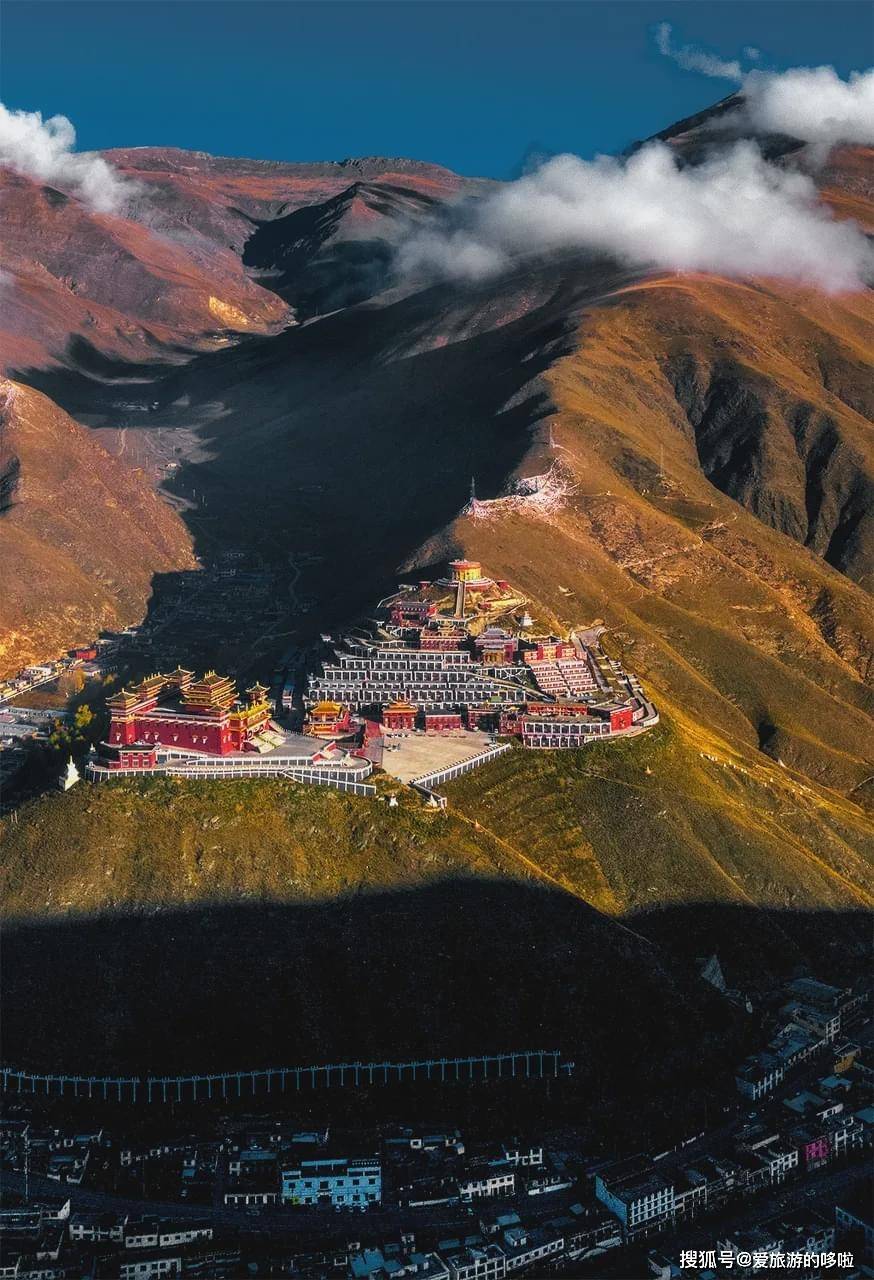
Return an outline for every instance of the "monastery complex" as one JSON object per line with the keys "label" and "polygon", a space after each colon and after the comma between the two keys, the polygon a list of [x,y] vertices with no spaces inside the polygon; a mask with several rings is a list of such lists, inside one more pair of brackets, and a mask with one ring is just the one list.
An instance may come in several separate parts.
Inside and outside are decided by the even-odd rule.
{"label": "monastery complex", "polygon": [[[659,715],[633,676],[577,635],[538,634],[524,598],[509,582],[487,578],[478,562],[454,560],[445,578],[405,585],[378,604],[374,617],[337,639],[322,636],[322,652],[301,693],[303,733],[292,733],[273,717],[268,687],[255,683],[240,696],[231,678],[207,671],[200,679],[186,669],[149,676],[109,697],[110,725],[106,740],[88,763],[89,776],[100,779],[123,773],[166,772],[190,776],[288,776],[370,794],[374,788],[362,785],[387,748],[398,749],[399,740],[420,735],[470,740],[458,752],[471,763],[495,754],[496,734],[537,749],[573,748],[609,737],[639,733],[656,723]],[[294,709],[294,690],[282,696],[286,711]]]}
{"label": "monastery complex", "polygon": [[605,736],[642,731],[658,721],[657,711],[645,698],[638,682],[600,652],[578,639],[536,634],[525,600],[507,581],[488,579],[477,561],[453,560],[448,577],[406,586],[382,602],[370,626],[352,631],[337,643],[328,640],[320,671],[308,678],[306,732],[325,738],[344,737],[358,721],[372,724],[371,734],[434,733],[477,729],[517,738],[528,748],[576,747]]}

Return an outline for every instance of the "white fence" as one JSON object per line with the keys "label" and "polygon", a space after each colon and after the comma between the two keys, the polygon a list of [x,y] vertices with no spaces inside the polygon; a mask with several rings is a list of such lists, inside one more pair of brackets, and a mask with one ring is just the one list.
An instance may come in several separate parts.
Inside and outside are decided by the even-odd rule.
{"label": "white fence", "polygon": [[[377,791],[374,785],[361,782],[355,777],[349,774],[321,772],[317,770],[296,769],[286,771],[283,776],[291,780],[327,787],[365,797],[372,798],[376,796]],[[360,775],[366,776],[370,771],[361,770]]]}
{"label": "white fence", "polygon": [[461,1057],[395,1062],[358,1062],[167,1077],[107,1077],[52,1075],[36,1075],[10,1067],[0,1068],[0,1088],[15,1094],[72,1097],[110,1102],[174,1103],[237,1099],[334,1087],[357,1088],[419,1083],[470,1084],[528,1079],[539,1080],[571,1075],[575,1064],[564,1060],[560,1050],[537,1049]]}
{"label": "white fence", "polygon": [[440,770],[419,776],[411,781],[411,785],[425,792],[433,792],[433,788],[446,782],[451,781],[496,757],[512,749],[512,743],[504,743],[492,747],[476,755]]}

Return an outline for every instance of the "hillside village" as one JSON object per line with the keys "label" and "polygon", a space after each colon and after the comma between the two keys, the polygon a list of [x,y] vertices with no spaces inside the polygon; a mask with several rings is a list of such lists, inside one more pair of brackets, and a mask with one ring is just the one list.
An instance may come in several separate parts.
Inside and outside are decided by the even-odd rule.
{"label": "hillside village", "polygon": [[[175,1120],[165,1093],[139,1113],[104,1089],[102,1103],[85,1102],[80,1120],[55,1121],[36,1084],[7,1080],[6,1113],[0,1129],[0,1157],[8,1190],[0,1216],[0,1232],[10,1280],[68,1280],[80,1276],[141,1280],[164,1276],[286,1275],[303,1280],[503,1280],[506,1276],[567,1274],[617,1277],[641,1271],[659,1280],[755,1275],[768,1265],[789,1267],[808,1279],[833,1271],[858,1280],[870,1274],[874,1228],[862,1189],[874,1139],[871,1017],[863,987],[841,988],[800,976],[757,996],[756,1018],[769,1047],[737,1067],[736,1088],[701,1132],[675,1132],[668,1148],[625,1155],[593,1154],[574,1130],[514,1129],[509,1094],[492,1133],[465,1125],[296,1123],[273,1103],[256,1113],[244,1097],[218,1114],[204,1100]],[[727,988],[718,956],[702,959],[701,977],[731,1002],[749,1003],[749,997]],[[16,1205],[15,1189],[31,1192]],[[760,1262],[771,1255],[792,1261]]]}

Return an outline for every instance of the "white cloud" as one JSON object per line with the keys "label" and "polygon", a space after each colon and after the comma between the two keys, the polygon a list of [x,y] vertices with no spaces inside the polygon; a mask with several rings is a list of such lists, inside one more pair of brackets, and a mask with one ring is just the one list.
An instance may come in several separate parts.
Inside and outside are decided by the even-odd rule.
{"label": "white cloud", "polygon": [[[670,23],[662,22],[656,27],[655,34],[656,43],[661,53],[675,62],[686,70],[695,71],[710,77],[726,79],[741,83],[745,74],[738,60],[729,61],[691,45],[674,46],[672,40],[672,27]],[[751,51],[745,50],[746,57],[750,57]]]}
{"label": "white cloud", "polygon": [[590,163],[569,154],[555,158],[534,173],[458,210],[454,226],[416,231],[399,249],[398,268],[405,275],[476,280],[496,275],[522,256],[563,249],[603,252],[629,264],[679,270],[697,270],[737,276],[758,275],[803,281],[830,291],[855,290],[874,275],[874,252],[855,223],[836,221],[818,201],[814,183],[805,175],[769,165],[752,142],[735,143],[698,166],[681,168],[669,147],[659,142],[648,144],[624,162],[603,156]]}
{"label": "white cloud", "polygon": [[754,127],[763,131],[784,133],[809,143],[823,152],[840,143],[874,145],[874,70],[851,74],[847,81],[842,80],[831,66],[812,68],[794,68],[778,74],[752,70],[744,79],[742,111]]}
{"label": "white cloud", "polygon": [[[842,142],[874,145],[874,70],[852,73],[845,82],[831,66],[793,68],[783,72],[743,69],[738,61],[726,61],[718,56],[690,45],[675,47],[672,42],[672,26],[665,22],[656,27],[655,38],[659,51],[685,69],[740,84],[743,100],[731,116],[722,118],[725,125],[743,120],[754,130],[787,134],[811,145],[816,159],[821,159],[835,145]],[[746,61],[757,62],[761,57],[760,50],[747,45],[742,52]]]}
{"label": "white cloud", "polygon": [[39,112],[11,111],[0,102],[0,167],[7,167],[74,195],[100,212],[116,212],[137,190],[137,185],[123,178],[103,159],[95,153],[75,153],[75,130],[70,120],[60,114],[44,120]]}

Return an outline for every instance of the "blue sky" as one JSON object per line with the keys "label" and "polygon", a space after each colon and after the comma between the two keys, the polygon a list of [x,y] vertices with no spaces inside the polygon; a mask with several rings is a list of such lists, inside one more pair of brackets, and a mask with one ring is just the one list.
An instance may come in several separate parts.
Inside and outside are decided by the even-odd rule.
{"label": "blue sky", "polygon": [[734,58],[749,44],[762,50],[762,66],[833,64],[842,75],[872,63],[872,19],[868,0],[690,1],[683,3],[607,0],[603,3],[488,0],[294,3],[256,0],[118,0],[83,3],[77,0],[3,0],[0,87],[6,106],[70,116],[82,148],[155,144],[271,159],[316,160],[358,155],[403,155],[444,164],[466,174],[508,177],[530,148],[591,154],[620,149],[727,94],[731,85],[682,70],[656,52],[651,34],[656,23],[670,21],[678,42],[700,44]]}

